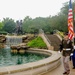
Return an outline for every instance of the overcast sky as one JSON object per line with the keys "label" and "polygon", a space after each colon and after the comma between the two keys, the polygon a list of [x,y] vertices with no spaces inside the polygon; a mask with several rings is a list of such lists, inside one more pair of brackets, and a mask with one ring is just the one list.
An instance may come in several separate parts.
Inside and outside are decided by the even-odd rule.
{"label": "overcast sky", "polygon": [[70,1],[68,0],[0,0],[0,19],[2,20],[4,18],[8,17],[13,19],[16,20],[24,19],[26,16],[30,16],[31,18],[40,17],[48,17],[49,15],[53,15],[52,16],[57,14],[60,10],[63,5],[63,3],[68,2]]}

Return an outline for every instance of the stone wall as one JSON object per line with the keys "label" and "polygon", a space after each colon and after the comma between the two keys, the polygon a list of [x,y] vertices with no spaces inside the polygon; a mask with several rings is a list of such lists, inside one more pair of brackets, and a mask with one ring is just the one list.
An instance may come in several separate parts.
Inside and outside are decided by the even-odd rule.
{"label": "stone wall", "polygon": [[61,56],[56,52],[50,50],[40,49],[31,49],[26,51],[29,52],[38,53],[50,55],[48,58],[40,60],[36,62],[27,63],[27,64],[17,65],[13,66],[15,65],[11,66],[5,67],[0,67],[0,75],[41,75],[49,71],[51,71],[56,68],[61,64]]}
{"label": "stone wall", "polygon": [[54,48],[55,47],[51,46],[50,41],[46,36],[44,33],[40,33],[39,36],[42,37],[43,40],[46,44],[48,49],[50,50],[54,50]]}

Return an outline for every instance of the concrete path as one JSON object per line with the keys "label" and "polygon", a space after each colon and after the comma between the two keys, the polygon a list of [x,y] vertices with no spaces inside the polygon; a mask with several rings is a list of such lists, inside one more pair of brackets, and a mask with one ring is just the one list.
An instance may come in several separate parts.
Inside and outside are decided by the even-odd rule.
{"label": "concrete path", "polygon": [[[62,61],[62,58],[61,61],[61,65],[57,68],[51,71],[52,72],[46,72],[48,73],[42,75],[63,75],[64,69]],[[72,61],[69,62],[70,65],[70,69],[71,71],[69,75],[75,75],[75,69],[72,69]],[[65,73],[65,75],[66,75],[66,74]]]}
{"label": "concrete path", "polygon": [[[63,67],[63,63],[62,63],[62,55],[61,55],[61,65],[55,69],[42,75],[63,75],[63,72],[64,72],[64,67]],[[46,35],[51,42],[52,44],[55,47],[55,50],[57,47],[56,46],[57,46],[57,42],[59,47],[59,43],[61,42],[58,40],[58,41],[56,41],[57,40],[56,37],[54,35]],[[70,65],[70,69],[71,71],[69,75],[75,75],[75,69],[72,69],[72,61],[69,62]],[[56,45],[54,45],[55,43],[56,42]],[[59,41],[59,43],[58,42]],[[53,40],[52,39],[53,39]],[[54,43],[53,42],[54,42]],[[57,49],[58,50],[58,49]]]}

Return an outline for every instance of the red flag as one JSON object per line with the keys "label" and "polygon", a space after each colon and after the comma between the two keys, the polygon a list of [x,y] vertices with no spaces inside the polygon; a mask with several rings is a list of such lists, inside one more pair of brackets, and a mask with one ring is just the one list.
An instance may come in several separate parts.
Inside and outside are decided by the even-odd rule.
{"label": "red flag", "polygon": [[68,17],[68,36],[71,41],[74,37],[74,33],[73,26],[73,16],[72,9],[72,5],[71,0],[70,0],[69,4],[69,8]]}

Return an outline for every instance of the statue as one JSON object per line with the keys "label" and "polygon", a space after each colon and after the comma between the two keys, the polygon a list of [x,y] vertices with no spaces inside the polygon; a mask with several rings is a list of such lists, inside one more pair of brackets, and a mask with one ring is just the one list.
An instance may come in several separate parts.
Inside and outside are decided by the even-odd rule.
{"label": "statue", "polygon": [[18,34],[22,34],[23,33],[22,28],[22,21],[21,19],[19,23],[19,20],[17,20],[16,23],[16,31],[14,31]]}

